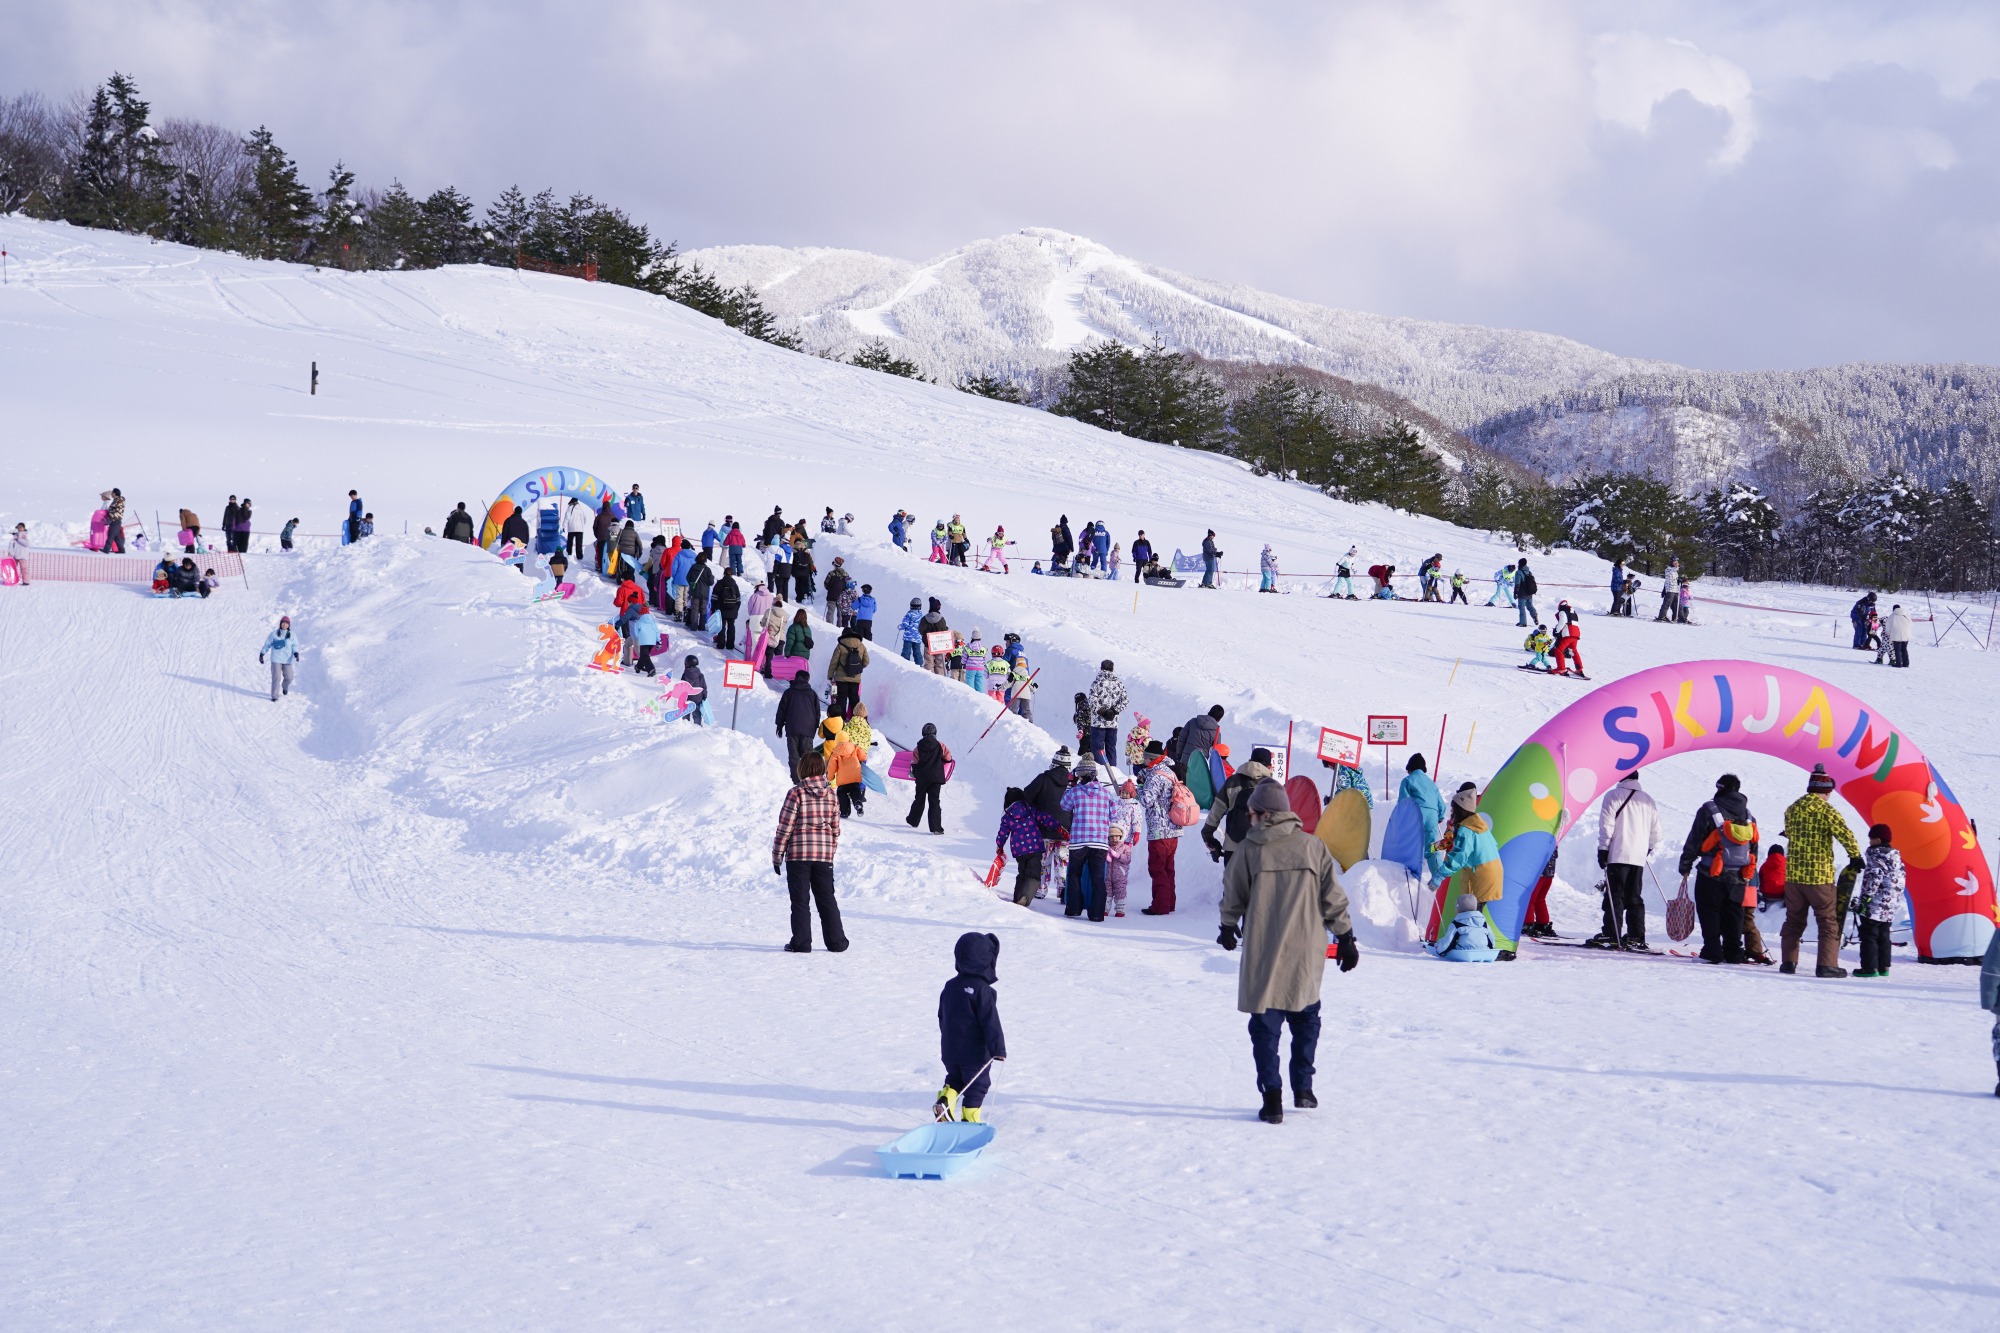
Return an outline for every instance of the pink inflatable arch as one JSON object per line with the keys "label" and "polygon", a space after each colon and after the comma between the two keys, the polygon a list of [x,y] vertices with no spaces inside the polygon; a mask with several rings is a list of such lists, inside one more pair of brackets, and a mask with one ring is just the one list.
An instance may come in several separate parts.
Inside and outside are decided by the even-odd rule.
{"label": "pink inflatable arch", "polygon": [[[1489,916],[1510,944],[1518,936],[1534,884],[1555,843],[1593,801],[1627,772],[1666,758],[1712,749],[1743,749],[1785,759],[1807,770],[1824,763],[1840,794],[1861,818],[1856,838],[1865,842],[1866,825],[1888,824],[1907,867],[1909,896],[1920,959],[1938,961],[1978,960],[1995,928],[1994,880],[1966,813],[1944,779],[1904,733],[1843,690],[1794,670],[1746,661],[1717,660],[1656,667],[1607,684],[1568,707],[1534,733],[1501,768],[1482,795],[1480,809],[1492,819],[1505,871],[1505,894],[1489,905]],[[1777,837],[1777,811],[1765,811],[1765,840]]]}

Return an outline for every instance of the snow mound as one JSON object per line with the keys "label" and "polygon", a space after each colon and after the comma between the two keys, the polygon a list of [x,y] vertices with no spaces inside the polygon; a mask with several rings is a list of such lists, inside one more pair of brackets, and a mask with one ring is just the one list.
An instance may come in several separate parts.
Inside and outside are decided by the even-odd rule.
{"label": "snow mound", "polygon": [[1365,950],[1425,954],[1418,918],[1428,914],[1431,892],[1412,878],[1401,864],[1392,861],[1373,859],[1358,862],[1340,877],[1347,895],[1357,943]]}

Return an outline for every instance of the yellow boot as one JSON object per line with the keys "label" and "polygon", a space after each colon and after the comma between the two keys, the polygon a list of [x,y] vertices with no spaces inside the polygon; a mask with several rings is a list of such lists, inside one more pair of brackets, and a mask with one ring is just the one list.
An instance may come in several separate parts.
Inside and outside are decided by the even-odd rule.
{"label": "yellow boot", "polygon": [[983,1123],[982,1108],[968,1107],[962,1110],[960,1118],[966,1123]]}
{"label": "yellow boot", "polygon": [[946,1084],[940,1091],[933,1106],[934,1120],[941,1122],[949,1122],[959,1119],[961,1105],[962,1093]]}

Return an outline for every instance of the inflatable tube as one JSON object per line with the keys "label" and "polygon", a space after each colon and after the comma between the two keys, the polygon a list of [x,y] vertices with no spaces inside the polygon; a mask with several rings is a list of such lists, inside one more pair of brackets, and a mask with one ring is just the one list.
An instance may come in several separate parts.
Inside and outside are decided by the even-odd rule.
{"label": "inflatable tube", "polygon": [[1807,771],[1822,763],[1863,828],[1887,823],[1905,863],[1917,954],[1924,960],[1977,960],[1994,932],[1995,898],[1993,874],[1965,812],[1945,780],[1911,739],[1853,695],[1795,670],[1747,661],[1716,660],[1661,666],[1605,684],[1560,712],[1532,735],[1499,770],[1481,797],[1480,810],[1492,820],[1506,877],[1503,896],[1486,907],[1507,948],[1517,939],[1535,883],[1554,845],[1589,805],[1626,773],[1651,763],[1711,749],[1744,749],[1786,760]]}
{"label": "inflatable tube", "polygon": [[532,508],[549,498],[570,497],[587,502],[594,515],[605,499],[611,500],[613,518],[622,522],[626,515],[615,488],[608,486],[593,474],[574,468],[551,467],[524,474],[508,485],[490,506],[481,532],[479,545],[490,550],[499,538],[501,526],[515,511]]}
{"label": "inflatable tube", "polygon": [[1326,846],[1344,872],[1366,858],[1371,831],[1371,809],[1367,798],[1359,789],[1347,788],[1336,793],[1319,817],[1315,834]]}

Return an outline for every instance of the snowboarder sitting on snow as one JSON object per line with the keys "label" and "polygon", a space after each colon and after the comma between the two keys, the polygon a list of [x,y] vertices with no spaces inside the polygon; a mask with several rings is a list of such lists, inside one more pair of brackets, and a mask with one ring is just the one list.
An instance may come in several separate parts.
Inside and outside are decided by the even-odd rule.
{"label": "snowboarder sitting on snow", "polygon": [[939,1121],[981,1122],[983,1101],[990,1085],[990,1063],[1006,1060],[1006,1049],[993,986],[997,980],[998,937],[990,933],[966,932],[955,945],[955,975],[942,987],[937,1010],[941,1056],[946,1076],[933,1110]]}
{"label": "snowboarder sitting on snow", "polygon": [[1476,897],[1467,892],[1457,899],[1458,912],[1443,929],[1432,948],[1439,957],[1452,961],[1489,962],[1497,959],[1498,951],[1491,929]]}
{"label": "snowboarder sitting on snow", "polygon": [[1534,655],[1527,667],[1548,672],[1553,669],[1549,654],[1554,645],[1554,640],[1545,626],[1538,624],[1524,642],[1523,648]]}

